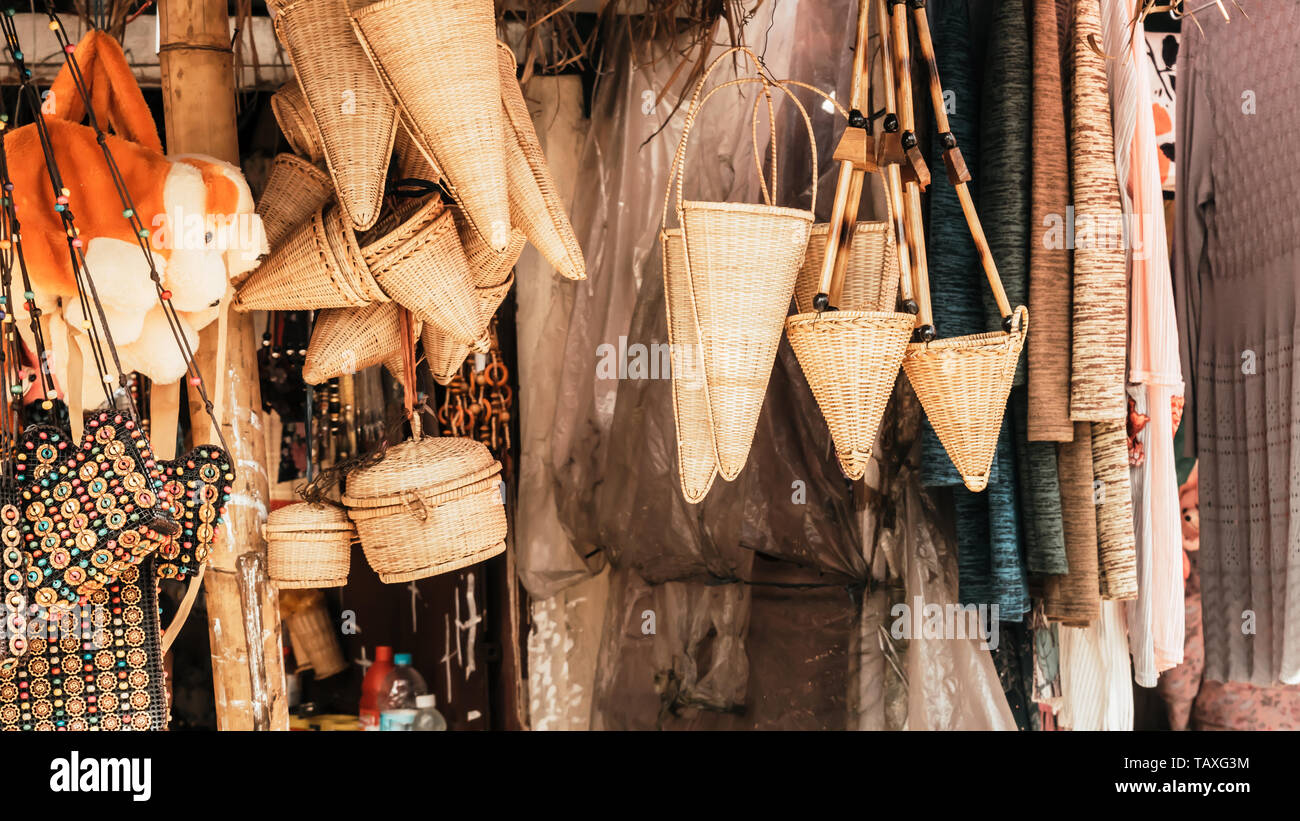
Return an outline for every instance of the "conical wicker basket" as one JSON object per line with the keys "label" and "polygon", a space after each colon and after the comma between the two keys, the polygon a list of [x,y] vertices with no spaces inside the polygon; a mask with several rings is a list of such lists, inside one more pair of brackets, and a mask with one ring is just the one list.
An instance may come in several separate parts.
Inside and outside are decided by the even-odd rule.
{"label": "conical wicker basket", "polygon": [[517,228],[512,228],[509,242],[505,250],[499,252],[491,248],[472,228],[458,206],[448,206],[452,212],[467,260],[473,283],[478,288],[489,288],[497,286],[507,278],[520,256],[527,241],[526,236]]}
{"label": "conical wicker basket", "polygon": [[517,60],[509,47],[498,42],[498,58],[503,105],[508,125],[506,137],[506,167],[509,190],[510,219],[513,225],[520,228],[547,261],[564,277],[577,280],[586,278],[585,260],[537,137],[531,116],[516,76]]}
{"label": "conical wicker basket", "polygon": [[414,214],[391,231],[363,247],[361,254],[382,291],[412,311],[417,318],[436,327],[451,339],[473,346],[486,329],[486,320],[479,316],[478,303],[467,258],[456,228],[452,212],[434,198],[416,209]]}
{"label": "conical wicker basket", "polygon": [[356,539],[356,530],[344,509],[330,505],[316,505],[300,502],[274,510],[268,517],[264,531],[267,542],[268,567],[271,579],[281,588],[322,588],[346,585],[350,565],[351,545]]}
{"label": "conical wicker basket", "polygon": [[396,163],[398,179],[415,179],[438,183],[442,176],[441,171],[432,165],[412,139],[405,123],[399,121],[395,137],[393,162]]}
{"label": "conical wicker basket", "polygon": [[972,335],[910,344],[903,361],[903,368],[937,435],[970,491],[979,492],[986,488],[1017,361],[1023,347],[1028,326],[1028,310],[1020,305],[1013,314],[1011,331]]}
{"label": "conical wicker basket", "polygon": [[915,322],[915,315],[899,312],[828,311],[801,314],[788,318],[786,325],[787,336],[830,431],[842,470],[849,479],[862,479],[871,455],[877,431],[892,392]]}
{"label": "conical wicker basket", "polygon": [[[856,225],[849,252],[842,294],[835,307],[851,311],[891,311],[896,307],[899,283],[899,267],[893,225],[886,221],[860,221]],[[801,314],[814,311],[813,299],[818,291],[822,264],[825,257],[828,224],[820,223],[813,226],[808,245],[795,285],[796,310]]]}
{"label": "conical wicker basket", "polygon": [[[803,105],[785,86],[762,78],[744,78],[720,84],[702,96],[703,86],[714,67],[738,50],[759,64],[750,50],[740,47],[727,50],[712,63],[696,87],[669,179],[670,191],[676,187],[676,208],[685,247],[685,270],[694,307],[708,395],[708,405],[719,472],[726,481],[733,480],[745,465],[761,409],[795,282],[813,225],[812,211],[769,205],[691,201],[683,199],[686,149],[693,124],[702,105],[720,89],[746,82],[758,82],[786,93],[803,118],[809,137],[813,168],[817,168],[815,136]],[[661,240],[667,244],[667,201]],[[665,290],[674,290],[681,285],[670,282]],[[816,202],[816,175],[811,190]]]}
{"label": "conical wicker basket", "polygon": [[499,474],[501,467],[485,445],[468,438],[448,437],[416,438],[391,448],[377,464],[354,470],[348,477],[344,501],[358,532],[366,558],[384,583],[396,583],[442,574],[475,564],[504,552],[507,527]]}
{"label": "conical wicker basket", "polygon": [[339,200],[350,223],[360,231],[372,226],[380,213],[388,164],[392,153],[397,117],[395,103],[371,65],[352,30],[345,0],[300,0],[284,5],[273,21],[278,37],[288,53],[310,111],[320,135],[324,158],[334,181]]}
{"label": "conical wicker basket", "polygon": [[663,232],[663,272],[671,363],[673,406],[676,433],[679,479],[684,498],[691,504],[697,504],[705,498],[718,473],[705,379],[694,304],[686,271],[685,250],[681,229],[670,229]]}
{"label": "conical wicker basket", "polygon": [[312,115],[297,79],[293,78],[272,94],[270,102],[272,112],[287,142],[294,153],[314,163],[320,163],[325,159],[321,136]]}
{"label": "conical wicker basket", "polygon": [[365,305],[372,300],[368,288],[362,287],[369,274],[356,271],[357,262],[348,243],[356,245],[350,230],[340,230],[338,217],[329,213],[334,210],[328,205],[312,214],[308,220],[289,233],[264,261],[240,285],[232,305],[239,311],[266,310],[304,310]]}
{"label": "conical wicker basket", "polygon": [[291,230],[306,221],[328,201],[332,194],[332,183],[328,174],[313,163],[292,154],[282,153],[275,157],[264,189],[258,201],[256,211],[261,217],[269,246],[275,249]]}
{"label": "conical wicker basket", "polygon": [[505,165],[505,126],[500,115],[501,90],[496,62],[495,12],[492,0],[381,0],[352,11],[353,29],[391,96],[397,100],[410,135],[427,159],[444,173],[445,182],[478,230],[494,249],[503,251],[509,239],[510,222]]}
{"label": "conical wicker basket", "polygon": [[[425,356],[432,375],[439,384],[447,385],[460,369],[470,352],[471,348],[449,338],[436,329],[426,324],[421,337]],[[479,301],[479,312],[483,322],[488,323],[502,303],[514,283],[513,273],[508,273],[506,281],[495,286],[476,289]],[[486,352],[490,343],[485,335],[472,348],[477,351]]]}
{"label": "conical wicker basket", "polygon": [[370,366],[389,362],[400,355],[400,326],[399,313],[402,309],[396,302],[372,303],[358,308],[326,309],[320,313],[313,328],[302,370],[303,380],[309,384],[316,385],[338,376],[354,373]]}

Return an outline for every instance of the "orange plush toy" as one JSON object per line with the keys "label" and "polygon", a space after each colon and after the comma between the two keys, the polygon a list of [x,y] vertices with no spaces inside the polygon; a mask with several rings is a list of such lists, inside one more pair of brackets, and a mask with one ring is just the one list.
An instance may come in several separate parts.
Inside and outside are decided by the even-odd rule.
{"label": "orange plush toy", "polygon": [[[249,188],[236,166],[200,155],[164,156],[154,121],[117,41],[104,32],[91,30],[77,46],[75,54],[98,126],[112,133],[105,137],[140,221],[151,231],[148,243],[163,284],[183,321],[182,333],[197,347],[197,330],[212,320],[230,277],[252,269],[268,248]],[[91,276],[125,370],[138,370],[161,384],[175,381],[185,374],[185,363],[163,314],[147,261],[123,207],[94,129],[79,123],[86,116],[85,103],[65,65],[50,88],[42,110]],[[76,283],[59,212],[34,123],[4,134],[18,217],[22,224],[24,252],[38,304],[44,311],[61,302],[65,319],[86,345]]]}

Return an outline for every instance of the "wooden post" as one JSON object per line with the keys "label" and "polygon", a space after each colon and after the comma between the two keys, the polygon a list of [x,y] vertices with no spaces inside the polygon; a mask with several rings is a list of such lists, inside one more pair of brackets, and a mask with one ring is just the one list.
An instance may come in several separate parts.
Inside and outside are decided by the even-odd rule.
{"label": "wooden post", "polygon": [[[201,331],[197,360],[208,390],[215,404],[237,476],[227,514],[225,532],[216,544],[204,582],[209,624],[218,728],[223,730],[288,729],[279,610],[274,588],[265,578],[265,545],[261,532],[268,510],[267,461],[252,315],[233,312],[226,305],[224,316]],[[231,34],[225,0],[162,0],[159,7],[161,76],[165,112],[166,146],[169,153],[202,153],[239,165]],[[191,422],[196,442],[217,442],[206,413],[191,391]],[[241,567],[245,580],[261,558],[260,583],[243,585],[242,600],[257,611],[246,613],[241,600]],[[251,655],[245,624],[260,626],[260,642],[255,635]],[[219,350],[222,323],[225,327],[224,352]]]}

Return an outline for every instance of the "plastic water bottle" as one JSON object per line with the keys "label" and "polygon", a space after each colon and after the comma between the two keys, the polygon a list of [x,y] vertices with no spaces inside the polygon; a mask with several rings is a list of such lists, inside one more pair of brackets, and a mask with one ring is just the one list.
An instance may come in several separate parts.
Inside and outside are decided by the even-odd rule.
{"label": "plastic water bottle", "polygon": [[446,720],[436,708],[436,696],[432,694],[419,695],[416,700],[417,712],[412,729],[416,731],[443,731],[447,730]]}
{"label": "plastic water bottle", "polygon": [[378,706],[380,713],[380,731],[408,731],[412,729],[417,715],[417,697],[427,694],[427,687],[420,673],[411,666],[412,656],[408,653],[399,653],[394,656],[394,667],[385,678],[378,695]]}

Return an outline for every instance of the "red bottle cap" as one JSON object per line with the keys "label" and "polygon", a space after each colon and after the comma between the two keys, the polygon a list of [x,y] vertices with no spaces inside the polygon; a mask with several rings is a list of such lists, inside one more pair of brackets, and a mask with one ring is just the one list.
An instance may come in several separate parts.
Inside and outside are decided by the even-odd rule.
{"label": "red bottle cap", "polygon": [[391,646],[382,645],[375,647],[375,661],[392,661],[393,657],[393,649]]}

